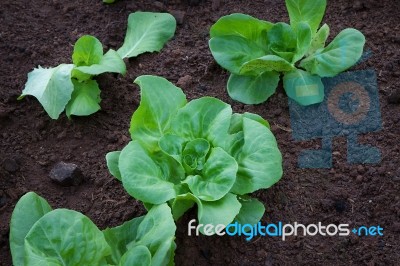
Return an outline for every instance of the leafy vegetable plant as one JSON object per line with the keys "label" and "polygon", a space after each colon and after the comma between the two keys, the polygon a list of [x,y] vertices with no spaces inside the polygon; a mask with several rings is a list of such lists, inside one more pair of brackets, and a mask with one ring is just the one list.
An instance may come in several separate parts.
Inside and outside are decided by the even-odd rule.
{"label": "leafy vegetable plant", "polygon": [[28,74],[28,80],[22,93],[19,99],[27,95],[31,95],[37,98],[51,118],[56,119],[65,108],[68,118],[72,115],[83,116],[89,115],[97,112],[100,108],[100,90],[97,82],[92,77],[107,72],[125,74],[126,68],[123,59],[137,56],[143,53],[148,52],[160,51],[163,46],[174,34],[176,27],[176,21],[172,15],[165,13],[136,12],[129,15],[127,33],[122,47],[115,51],[111,49],[103,55],[103,47],[101,43],[97,38],[87,35],[83,36],[75,43],[72,58],[73,64],[62,64],[54,68],[43,68],[39,67]]}
{"label": "leafy vegetable plant", "polygon": [[264,212],[264,205],[257,200],[246,195],[260,189],[269,188],[282,177],[282,158],[275,139],[269,128],[268,122],[258,115],[249,113],[233,114],[230,105],[209,96],[188,102],[183,92],[164,78],[152,76],[140,76],[135,81],[141,88],[141,104],[132,116],[130,131],[132,140],[123,150],[108,153],[106,157],[110,172],[119,180],[130,195],[144,202],[147,208],[167,202],[171,206],[174,219],[178,219],[186,210],[197,204],[199,222],[205,224],[229,224],[235,219],[244,223],[258,223]]}
{"label": "leafy vegetable plant", "polygon": [[344,71],[354,65],[361,57],[365,40],[364,35],[356,29],[348,28],[340,32],[331,43],[325,46],[329,33],[329,26],[325,24],[319,28],[326,9],[326,0],[285,0],[290,19],[290,25],[282,22],[274,23],[261,20],[242,14],[233,14],[220,18],[211,28],[209,46],[216,61],[224,68],[231,72],[227,87],[229,95],[234,99],[247,104],[257,104],[266,101],[275,91],[280,79],[280,74],[283,73],[283,86],[288,96],[302,105],[308,105],[321,102],[324,97],[324,88],[320,77],[332,77]]}
{"label": "leafy vegetable plant", "polygon": [[89,218],[78,212],[72,210],[62,209],[53,210],[45,200],[33,192],[29,192],[20,199],[13,212],[10,225],[10,246],[14,266],[47,265],[117,265],[121,266],[162,265],[173,264],[174,252],[176,246],[174,242],[176,228],[170,209],[166,203],[153,207],[146,215],[124,223],[123,225],[101,231],[96,226]]}

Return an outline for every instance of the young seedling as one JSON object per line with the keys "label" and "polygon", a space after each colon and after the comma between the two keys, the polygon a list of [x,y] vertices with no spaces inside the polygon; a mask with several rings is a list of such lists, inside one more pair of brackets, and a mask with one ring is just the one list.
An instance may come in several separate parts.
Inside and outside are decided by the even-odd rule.
{"label": "young seedling", "polygon": [[176,246],[174,242],[176,227],[169,207],[165,204],[155,206],[144,216],[132,219],[119,226],[101,231],[88,217],[76,211],[65,209],[52,210],[47,201],[33,192],[29,192],[22,197],[16,205],[11,218],[10,227],[10,243],[13,265],[23,266],[42,265],[101,265],[137,266],[141,265],[152,266],[172,265]]}
{"label": "young seedling", "polygon": [[344,71],[354,65],[361,57],[365,41],[364,35],[356,29],[349,28],[340,32],[329,45],[325,46],[329,33],[329,28],[326,23],[319,29],[326,7],[326,0],[285,0],[290,20],[290,25],[282,22],[274,23],[260,20],[244,14],[233,14],[220,18],[211,28],[209,46],[216,61],[231,73],[227,86],[229,96],[238,101],[248,104],[258,104],[267,100],[275,91],[280,79],[280,75],[283,74],[283,86],[288,96],[302,105],[309,105],[321,102],[324,97],[324,87],[320,77],[332,77]]}
{"label": "young seedling", "polygon": [[100,41],[96,38],[92,36],[86,35],[78,39],[74,46],[72,57],[73,64],[62,64],[54,68],[43,68],[39,67],[28,74],[28,80],[22,93],[19,99],[29,95],[36,97],[50,117],[57,120],[59,116],[65,109],[68,117],[72,115],[81,116],[86,116],[97,112],[100,108],[100,90],[97,82],[93,78],[97,75],[107,72],[125,74],[126,68],[123,59],[137,56],[143,53],[148,52],[160,51],[166,42],[173,37],[176,27],[176,21],[172,15],[165,13],[137,12],[131,14],[128,19],[128,27],[124,43],[117,51],[110,49],[107,53],[103,54],[103,47]]}
{"label": "young seedling", "polygon": [[167,202],[171,207],[175,221],[186,211],[197,203],[199,223],[216,225],[220,224],[227,225],[236,219],[242,223],[256,224],[264,213],[263,203],[246,195],[257,190],[268,188],[278,181],[282,175],[282,158],[275,139],[269,128],[269,123],[259,116],[251,113],[232,114],[231,106],[213,97],[204,97],[188,103],[183,92],[164,78],[152,76],[140,76],[135,81],[141,88],[141,104],[132,116],[130,131],[132,140],[123,150],[108,153],[106,157],[110,172],[119,180],[130,195],[143,202],[147,208]]}

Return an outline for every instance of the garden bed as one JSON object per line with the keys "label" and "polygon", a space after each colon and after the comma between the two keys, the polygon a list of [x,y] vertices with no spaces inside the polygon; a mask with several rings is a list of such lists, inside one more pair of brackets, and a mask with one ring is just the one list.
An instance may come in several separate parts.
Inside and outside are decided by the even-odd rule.
{"label": "garden bed", "polygon": [[[381,225],[384,229],[384,237],[338,237],[306,236],[290,237],[285,241],[272,237],[257,237],[248,242],[243,237],[187,236],[187,222],[197,216],[193,210],[178,221],[176,265],[285,265],[290,264],[325,265],[396,265],[400,258],[400,154],[400,91],[398,87],[400,76],[400,37],[399,32],[400,13],[397,1],[328,1],[327,11],[323,21],[330,25],[332,37],[344,28],[351,27],[361,30],[367,38],[366,48],[372,50],[373,56],[354,69],[373,69],[377,72],[383,130],[361,135],[360,143],[373,145],[380,148],[382,159],[378,165],[347,164],[346,138],[340,137],[333,139],[333,167],[329,169],[302,169],[297,166],[298,155],[304,149],[321,147],[320,140],[300,142],[292,140],[288,101],[281,84],[275,95],[261,105],[244,105],[229,98],[225,88],[229,74],[214,62],[208,47],[209,27],[221,16],[238,12],[274,22],[288,20],[284,0],[262,1],[186,1],[182,0],[152,1],[121,0],[111,5],[105,5],[99,0],[71,1],[33,1],[15,0],[0,3],[0,216],[0,265],[12,265],[8,241],[10,216],[17,200],[27,191],[34,191],[46,198],[53,207],[74,209],[87,215],[101,228],[118,225],[129,219],[145,214],[144,207],[129,196],[118,181],[110,175],[105,162],[105,153],[122,149],[130,140],[128,129],[131,116],[140,102],[139,88],[132,82],[138,75],[149,74],[162,76],[181,87],[190,100],[210,95],[231,104],[235,112],[252,112],[260,115],[269,121],[283,155],[284,176],[272,189],[257,191],[256,195],[267,207],[262,222],[288,222],[364,225]],[[177,19],[178,25],[175,37],[159,53],[145,54],[127,61],[127,75],[104,74],[96,78],[102,89],[102,110],[88,117],[75,117],[69,121],[63,113],[59,120],[51,120],[33,96],[17,101],[27,79],[27,73],[38,65],[47,67],[70,61],[73,45],[80,36],[90,34],[95,36],[108,48],[117,49],[123,42],[128,14],[138,11],[171,12]],[[84,174],[84,181],[80,186],[62,187],[52,182],[48,176],[53,165],[61,161],[76,163]]]}

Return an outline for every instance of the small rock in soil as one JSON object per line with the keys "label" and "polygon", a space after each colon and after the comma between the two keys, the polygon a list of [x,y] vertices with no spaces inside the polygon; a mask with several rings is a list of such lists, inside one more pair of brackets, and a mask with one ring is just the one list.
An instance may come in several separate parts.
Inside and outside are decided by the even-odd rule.
{"label": "small rock in soil", "polygon": [[6,158],[3,162],[2,164],[4,169],[5,170],[10,173],[14,173],[19,170],[19,166],[16,160],[10,158]]}
{"label": "small rock in soil", "polygon": [[185,17],[185,12],[183,11],[173,10],[169,12],[175,17],[175,18],[178,24],[183,24]]}
{"label": "small rock in soil", "polygon": [[50,178],[57,183],[63,186],[79,185],[83,180],[83,176],[81,171],[76,164],[71,163],[59,162],[54,166],[50,172]]}

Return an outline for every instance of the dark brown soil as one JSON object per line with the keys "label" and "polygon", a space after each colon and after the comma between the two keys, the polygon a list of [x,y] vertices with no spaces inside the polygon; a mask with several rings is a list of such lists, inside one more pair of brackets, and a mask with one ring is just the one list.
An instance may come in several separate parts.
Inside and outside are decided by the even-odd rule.
{"label": "dark brown soil", "polygon": [[[271,122],[284,158],[284,175],[281,181],[271,189],[255,193],[264,203],[267,210],[262,222],[336,223],[348,223],[352,226],[380,224],[384,229],[384,237],[291,237],[285,242],[273,237],[256,238],[249,242],[239,237],[187,237],[187,222],[196,215],[193,211],[178,222],[176,265],[398,265],[400,260],[400,107],[398,103],[400,71],[400,8],[397,0],[363,1],[329,1],[324,21],[330,25],[333,36],[346,27],[358,28],[367,36],[367,46],[375,55],[357,68],[373,68],[377,72],[383,124],[382,131],[363,135],[361,142],[376,145],[382,152],[382,162],[376,165],[349,165],[346,160],[346,138],[335,138],[333,142],[334,149],[333,168],[312,170],[297,168],[297,158],[301,149],[320,147],[320,141],[297,142],[292,140],[287,99],[281,87],[267,103],[255,106],[244,105],[231,100],[225,90],[228,74],[215,63],[208,49],[208,29],[220,16],[236,12],[244,13],[275,22],[288,20],[283,0],[256,1],[167,1],[121,0],[112,5],[105,5],[99,0],[37,1],[16,0],[0,2],[0,265],[12,265],[8,242],[10,216],[18,198],[28,191],[35,191],[47,199],[54,208],[71,208],[82,212],[91,218],[100,227],[113,226],[145,213],[144,208],[126,193],[119,182],[110,176],[105,163],[105,153],[120,149],[129,142],[128,130],[130,117],[139,104],[139,89],[132,82],[135,77],[144,74],[160,75],[181,86],[191,100],[205,95],[217,97],[231,104],[236,112],[248,111],[258,113]],[[90,34],[99,38],[107,48],[117,48],[122,44],[128,15],[136,10],[149,11],[166,11],[174,13],[180,21],[176,35],[159,54],[146,54],[127,61],[128,73],[125,77],[105,74],[98,78],[102,91],[102,110],[91,117],[74,118],[71,122],[64,115],[57,121],[50,120],[36,99],[29,97],[21,101],[16,100],[27,79],[27,73],[38,65],[48,67],[69,62],[73,44],[82,34]],[[59,161],[77,163],[83,172],[86,181],[77,187],[61,187],[51,182],[48,175],[52,166]]]}

